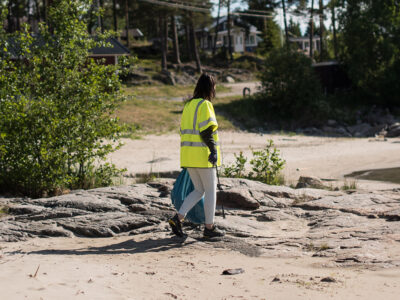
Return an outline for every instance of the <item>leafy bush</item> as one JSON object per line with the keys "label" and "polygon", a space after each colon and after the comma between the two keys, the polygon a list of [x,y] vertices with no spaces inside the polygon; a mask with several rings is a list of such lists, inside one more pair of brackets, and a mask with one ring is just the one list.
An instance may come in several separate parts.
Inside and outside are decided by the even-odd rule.
{"label": "leafy bush", "polygon": [[315,116],[316,112],[320,113],[327,110],[327,104],[325,103],[320,84],[313,71],[310,58],[301,53],[283,48],[271,52],[266,61],[265,70],[261,75],[262,86],[263,88],[262,97],[267,104],[269,109],[274,112],[277,116],[287,118],[299,118],[305,113],[309,116]]}
{"label": "leafy bush", "polygon": [[[121,129],[113,112],[123,100],[116,66],[99,64],[88,58],[89,50],[99,45],[105,45],[106,35],[99,34],[97,39],[93,39],[86,31],[87,26],[80,18],[88,10],[90,3],[86,1],[58,0],[49,8],[48,21],[51,27],[40,23],[38,36],[34,38],[27,27],[11,36],[0,30],[0,190],[22,193],[32,196],[50,195],[61,191],[66,188],[83,188],[110,184],[110,178],[121,171],[110,165],[101,163],[109,153],[121,146],[117,141],[120,135]],[[2,21],[7,13],[2,10]],[[107,144],[106,139],[114,142]]]}
{"label": "leafy bush", "polygon": [[243,151],[242,153],[241,151],[238,157],[235,152],[234,154],[235,158],[235,162],[233,164],[226,166],[224,166],[223,172],[224,176],[232,178],[241,178],[245,177],[245,164],[247,161],[247,157],[246,159],[243,155]]}
{"label": "leafy bush", "polygon": [[251,170],[253,170],[246,174],[245,170],[245,166],[247,159],[241,151],[238,157],[235,153],[235,163],[227,166],[223,166],[223,173],[226,177],[237,178],[245,178],[262,182],[268,184],[275,185],[279,185],[283,184],[283,178],[280,173],[286,163],[280,156],[279,150],[275,148],[272,140],[269,140],[265,148],[258,151],[252,150],[253,158],[250,160]]}
{"label": "leafy bush", "polygon": [[382,1],[350,0],[346,2],[346,10],[343,10],[340,16],[341,31],[340,38],[341,45],[340,58],[347,67],[349,76],[356,90],[360,102],[364,103],[368,102],[373,104],[388,105],[396,108],[400,103],[400,87],[399,83],[400,73],[400,29],[399,6],[398,1]]}
{"label": "leafy bush", "polygon": [[257,151],[252,150],[253,159],[250,160],[250,164],[252,167],[252,171],[247,176],[251,179],[274,185],[281,184],[282,179],[279,175],[280,171],[284,168],[285,161],[280,158],[279,151],[275,148],[272,140],[269,141],[265,148],[261,150]]}

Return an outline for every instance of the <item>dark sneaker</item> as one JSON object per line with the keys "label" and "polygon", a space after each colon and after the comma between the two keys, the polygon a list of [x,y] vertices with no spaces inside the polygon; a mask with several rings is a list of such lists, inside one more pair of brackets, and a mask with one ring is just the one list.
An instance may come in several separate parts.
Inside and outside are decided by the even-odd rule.
{"label": "dark sneaker", "polygon": [[174,234],[179,237],[183,237],[184,235],[182,229],[182,225],[180,220],[179,219],[178,215],[176,214],[173,218],[169,219],[168,223],[169,223]]}
{"label": "dark sneaker", "polygon": [[219,229],[214,225],[213,229],[208,229],[206,226],[204,230],[203,236],[208,238],[217,237],[221,237],[225,235],[225,231]]}

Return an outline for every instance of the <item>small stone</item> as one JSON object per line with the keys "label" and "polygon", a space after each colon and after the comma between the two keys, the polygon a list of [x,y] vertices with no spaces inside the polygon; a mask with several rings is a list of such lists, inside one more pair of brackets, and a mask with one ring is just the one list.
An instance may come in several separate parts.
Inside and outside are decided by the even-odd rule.
{"label": "small stone", "polygon": [[321,282],[327,282],[332,283],[337,282],[336,279],[335,279],[332,277],[327,276],[329,277],[325,277],[321,279]]}
{"label": "small stone", "polygon": [[273,282],[280,282],[281,281],[279,277],[274,277],[272,281]]}

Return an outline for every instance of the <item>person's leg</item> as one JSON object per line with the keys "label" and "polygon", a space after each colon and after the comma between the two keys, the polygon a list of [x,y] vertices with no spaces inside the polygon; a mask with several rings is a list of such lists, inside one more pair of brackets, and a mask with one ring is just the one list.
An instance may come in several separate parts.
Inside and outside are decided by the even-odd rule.
{"label": "person's leg", "polygon": [[189,174],[194,186],[194,190],[186,197],[178,213],[179,219],[182,220],[186,214],[190,211],[203,196],[204,194],[204,189],[202,181],[199,174],[199,170],[203,170],[199,168],[187,168]]}
{"label": "person's leg", "polygon": [[211,229],[213,228],[215,212],[216,204],[216,172],[215,168],[206,168],[198,170],[198,172],[205,191],[204,200],[205,222],[206,228]]}

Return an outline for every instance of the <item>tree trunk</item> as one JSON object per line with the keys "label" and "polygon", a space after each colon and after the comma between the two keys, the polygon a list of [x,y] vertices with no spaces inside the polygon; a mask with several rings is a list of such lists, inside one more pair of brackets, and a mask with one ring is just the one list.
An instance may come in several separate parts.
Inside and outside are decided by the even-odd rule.
{"label": "tree trunk", "polygon": [[228,0],[228,16],[227,20],[228,32],[228,49],[230,57],[230,60],[233,60],[232,42],[231,37],[231,22],[230,5],[230,0]]}
{"label": "tree trunk", "polygon": [[186,45],[187,57],[189,61],[192,61],[193,59],[193,52],[191,48],[190,30],[190,26],[187,24],[185,24],[185,34],[186,38],[185,39]]}
{"label": "tree trunk", "polygon": [[325,54],[324,51],[325,51],[324,46],[324,24],[323,20],[324,14],[323,1],[321,0],[319,0],[319,14],[320,32],[320,61],[323,61],[324,59]]}
{"label": "tree trunk", "polygon": [[336,25],[336,20],[335,7],[336,3],[332,3],[331,9],[332,13],[332,19],[333,37],[334,55],[334,56],[336,60],[338,56],[337,43]]}
{"label": "tree trunk", "polygon": [[130,46],[129,31],[129,0],[125,0],[125,14],[126,30],[126,36],[127,48],[131,47]]}
{"label": "tree trunk", "polygon": [[116,0],[113,0],[113,19],[114,31],[117,32],[118,30],[118,24],[117,15]]}
{"label": "tree trunk", "polygon": [[171,24],[173,36],[173,43],[174,57],[175,63],[179,65],[181,64],[179,48],[179,44],[177,30],[175,18],[175,15],[172,15],[171,18]]}
{"label": "tree trunk", "polygon": [[[101,32],[104,33],[104,26],[103,17],[101,16],[99,16]],[[98,3],[99,5],[99,9],[103,9],[103,0],[97,0],[99,1]]]}
{"label": "tree trunk", "polygon": [[196,38],[194,29],[193,18],[193,13],[191,10],[189,13],[190,24],[190,28],[191,44],[192,44],[191,47],[193,49],[193,53],[196,61],[196,64],[197,72],[201,73],[202,71],[202,70],[199,53],[198,50],[196,43]]}
{"label": "tree trunk", "polygon": [[161,34],[161,46],[162,58],[161,65],[162,71],[166,71],[167,69],[167,43],[168,33],[167,20],[166,16],[160,16]]}
{"label": "tree trunk", "polygon": [[15,11],[16,25],[16,30],[19,31],[21,30],[20,17],[20,12],[19,1],[15,1],[16,7]]}
{"label": "tree trunk", "polygon": [[311,4],[310,27],[310,57],[312,60],[313,56],[313,43],[314,27],[313,16],[314,4],[314,0],[312,0]]}
{"label": "tree trunk", "polygon": [[33,1],[35,2],[35,10],[37,23],[40,23],[41,19],[40,9],[38,0]]}
{"label": "tree trunk", "polygon": [[289,49],[289,45],[288,28],[287,24],[286,9],[285,0],[281,0],[283,12],[284,21],[285,35],[285,42],[287,49]]}
{"label": "tree trunk", "polygon": [[9,0],[8,5],[7,23],[7,31],[8,33],[12,33],[13,31],[13,24],[12,7],[12,0]]}
{"label": "tree trunk", "polygon": [[48,0],[44,0],[42,1],[43,3],[43,15],[44,21],[47,25],[48,17]]}
{"label": "tree trunk", "polygon": [[[97,27],[102,29],[101,30],[103,33],[102,26],[102,20],[100,15],[98,15],[97,18]],[[100,0],[97,0],[97,12],[99,12],[101,7],[100,4]]]}
{"label": "tree trunk", "polygon": [[218,8],[217,21],[215,31],[214,42],[212,52],[212,56],[214,56],[216,51],[216,47],[218,35],[219,24],[220,16],[221,0],[219,0],[218,4]]}

